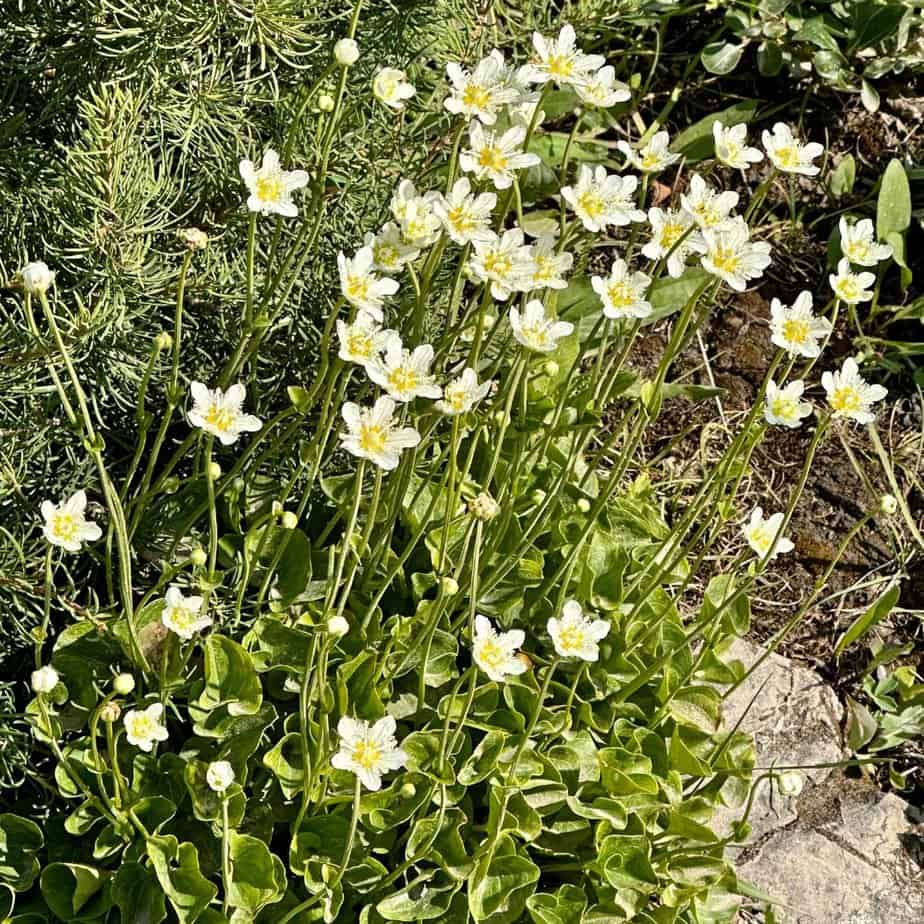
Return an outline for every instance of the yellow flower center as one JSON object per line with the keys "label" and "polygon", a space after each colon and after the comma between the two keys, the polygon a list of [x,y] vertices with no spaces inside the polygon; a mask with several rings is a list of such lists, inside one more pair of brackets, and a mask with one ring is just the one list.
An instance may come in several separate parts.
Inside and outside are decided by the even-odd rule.
{"label": "yellow flower center", "polygon": [[132,723],[132,732],[134,737],[142,739],[152,738],[157,728],[157,723],[150,717],[146,714],[142,713],[135,716]]}
{"label": "yellow flower center", "polygon": [[358,743],[353,750],[353,758],[356,763],[367,770],[371,770],[378,766],[382,756],[381,750],[377,745],[372,742],[364,740]]}
{"label": "yellow flower center", "polygon": [[566,625],[561,628],[559,632],[559,648],[564,651],[578,651],[584,646],[585,640],[585,633],[582,627],[574,625]]}
{"label": "yellow flower center", "polygon": [[725,154],[725,159],[733,161],[739,159],[742,152],[741,146],[736,142],[727,138],[724,142]]}
{"label": "yellow flower center", "polygon": [[614,282],[609,285],[608,290],[608,296],[610,301],[614,307],[623,309],[632,305],[634,301],[634,294],[628,285],[624,282]]}
{"label": "yellow flower center", "polygon": [[387,244],[379,244],[374,247],[373,254],[375,262],[381,266],[389,268],[396,266],[398,259],[398,254],[397,250],[394,246]]}
{"label": "yellow flower center", "polygon": [[854,301],[858,299],[860,294],[860,287],[852,277],[849,276],[838,280],[835,287],[836,292],[841,299],[845,301]]}
{"label": "yellow flower center", "polygon": [[642,169],[647,170],[653,170],[658,168],[660,164],[660,159],[658,155],[650,151],[643,154],[640,161]]}
{"label": "yellow flower center", "polygon": [[770,530],[765,527],[758,527],[751,531],[748,537],[751,545],[757,550],[760,555],[766,555],[770,549],[774,538]]}
{"label": "yellow flower center", "polygon": [[70,542],[77,538],[78,523],[72,514],[64,512],[54,514],[52,526],[52,532],[65,542]]}
{"label": "yellow flower center", "polygon": [[167,621],[181,631],[187,631],[191,630],[196,618],[196,613],[189,609],[184,607],[175,606],[169,608],[167,614]]}
{"label": "yellow flower center", "polygon": [[512,262],[510,258],[504,254],[490,253],[484,259],[484,266],[486,273],[496,275],[501,277],[510,272],[512,268]]}
{"label": "yellow flower center", "polygon": [[558,78],[566,78],[572,76],[574,69],[574,62],[569,55],[553,54],[548,58],[547,67],[549,74]]}
{"label": "yellow flower center", "polygon": [[355,332],[348,335],[346,344],[348,352],[357,357],[366,358],[370,358],[372,354],[374,345],[372,336],[364,332]]}
{"label": "yellow flower center", "polygon": [[345,288],[347,296],[352,299],[358,301],[362,301],[367,299],[369,295],[370,282],[368,278],[361,276],[350,275],[347,280]]}
{"label": "yellow flower center", "polygon": [[836,389],[830,398],[830,405],[836,411],[844,413],[850,413],[861,409],[862,405],[862,401],[858,392],[853,386],[847,385],[842,385]]}
{"label": "yellow flower center", "polygon": [[721,246],[716,248],[712,255],[712,261],[715,267],[722,272],[731,273],[735,273],[738,269],[740,265],[740,256],[732,250]]}
{"label": "yellow flower center", "polygon": [[605,203],[602,197],[594,191],[586,191],[578,196],[577,204],[589,218],[594,219],[601,217],[605,209]]}
{"label": "yellow flower center", "polygon": [[399,366],[389,373],[388,380],[391,390],[398,392],[410,392],[415,390],[419,383],[419,377],[415,371],[405,366]]}
{"label": "yellow flower center", "polygon": [[661,238],[662,248],[668,250],[674,246],[683,235],[686,229],[679,221],[668,221],[662,226],[661,233]]}
{"label": "yellow flower center", "polygon": [[791,318],[784,321],[782,327],[782,333],[787,342],[799,345],[804,344],[809,338],[810,329],[808,322],[802,319]]}
{"label": "yellow flower center", "polygon": [[459,233],[463,234],[468,232],[474,228],[475,222],[465,206],[460,205],[450,209],[447,213],[448,220],[452,227]]}
{"label": "yellow flower center", "polygon": [[206,424],[221,432],[227,432],[232,428],[234,421],[234,414],[229,410],[213,403],[209,407],[204,417]]}
{"label": "yellow flower center", "polygon": [[854,263],[861,262],[869,258],[870,246],[867,242],[860,240],[856,240],[844,244],[843,249],[844,254]]}
{"label": "yellow flower center", "polygon": [[493,144],[487,144],[478,152],[478,162],[479,166],[487,170],[496,171],[501,171],[507,168],[508,161],[507,157],[501,148]]}
{"label": "yellow flower center", "polygon": [[797,148],[793,146],[788,146],[775,149],[776,158],[780,167],[786,169],[792,169],[799,166],[799,156]]}
{"label": "yellow flower center", "polygon": [[478,110],[484,110],[490,105],[491,99],[490,92],[484,87],[474,83],[469,83],[463,92],[462,97],[463,104],[471,108]]}
{"label": "yellow flower center", "polygon": [[480,651],[480,661],[494,671],[503,665],[505,659],[505,654],[503,649],[494,639],[490,639],[482,643]]}
{"label": "yellow flower center", "polygon": [[535,258],[534,265],[533,280],[539,282],[546,282],[555,278],[556,274],[553,260],[549,257],[540,255]]}
{"label": "yellow flower center", "polygon": [[282,198],[284,191],[284,186],[280,177],[276,176],[268,176],[264,177],[258,177],[256,183],[256,192],[258,197],[265,202],[277,202]]}
{"label": "yellow flower center", "polygon": [[455,412],[461,412],[465,409],[467,396],[465,389],[460,385],[449,385],[445,390],[444,395],[445,399]]}
{"label": "yellow flower center", "polygon": [[372,424],[364,424],[360,426],[359,440],[359,444],[363,451],[368,453],[375,454],[381,453],[385,449],[386,441],[386,432],[384,428],[378,425]]}
{"label": "yellow flower center", "polygon": [[797,406],[795,401],[789,397],[777,395],[771,403],[771,411],[774,416],[782,420],[789,421],[795,420],[797,415]]}
{"label": "yellow flower center", "polygon": [[542,348],[548,344],[548,334],[544,326],[536,324],[534,325],[521,325],[521,333],[525,340],[537,347]]}

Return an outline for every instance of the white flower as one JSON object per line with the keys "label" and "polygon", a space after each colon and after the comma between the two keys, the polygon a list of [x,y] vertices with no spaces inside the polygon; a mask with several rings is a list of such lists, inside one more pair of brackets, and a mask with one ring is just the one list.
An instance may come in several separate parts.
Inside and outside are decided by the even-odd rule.
{"label": "white flower", "polygon": [[792,355],[813,358],[819,356],[821,348],[818,341],[829,335],[832,329],[831,321],[823,317],[817,317],[812,313],[813,301],[812,294],[808,291],[801,291],[791,307],[786,307],[776,298],[771,299],[771,343],[787,351]]}
{"label": "white flower", "polygon": [[345,37],[336,42],[334,48],[334,57],[338,64],[344,67],[348,67],[356,63],[360,54],[359,47],[356,41],[351,38]]}
{"label": "white flower", "polygon": [[59,676],[56,670],[50,665],[45,665],[32,672],[31,677],[31,685],[34,692],[38,694],[47,694],[52,692],[59,682]]}
{"label": "white flower", "polygon": [[745,221],[740,217],[720,229],[707,229],[702,232],[706,247],[705,253],[701,260],[702,265],[707,271],[723,280],[732,288],[742,292],[750,279],[759,277],[771,262],[770,254],[771,248],[767,242],[751,242],[749,229]]}
{"label": "white flower", "polygon": [[542,84],[553,81],[560,86],[577,84],[587,78],[592,71],[596,71],[604,65],[605,57],[598,55],[587,55],[575,46],[576,33],[573,27],[565,24],[560,31],[558,38],[547,38],[535,31],[533,35],[534,56],[530,63],[520,69],[519,76],[525,82]]}
{"label": "white flower", "polygon": [[779,512],[764,520],[762,507],[758,507],[753,510],[749,522],[743,526],[743,534],[748,544],[755,553],[762,559],[772,560],[780,554],[785,554],[793,550],[794,546],[791,540],[781,535],[784,514]]}
{"label": "white flower", "polygon": [[574,258],[572,253],[557,250],[556,239],[553,235],[541,235],[530,248],[531,270],[528,280],[529,291],[543,288],[558,289],[566,289],[568,284],[564,277],[572,268]]}
{"label": "white flower", "polygon": [[448,196],[440,196],[433,202],[433,209],[446,231],[454,242],[460,245],[477,242],[487,242],[493,240],[495,236],[490,227],[490,219],[497,200],[496,193],[486,192],[475,195],[471,194],[471,183],[465,176],[456,180]]}
{"label": "white flower", "polygon": [[348,634],[350,628],[348,620],[345,617],[337,615],[330,618],[327,623],[327,630],[330,635],[338,638]]}
{"label": "white flower", "polygon": [[435,202],[440,198],[439,193],[432,191],[419,195],[412,181],[404,179],[399,184],[391,202],[391,211],[400,224],[402,233],[407,242],[417,247],[426,247],[436,241],[440,234],[441,222],[434,209]]}
{"label": "white flower", "polygon": [[213,623],[212,617],[200,613],[204,599],[200,596],[193,596],[185,597],[178,586],[170,586],[166,593],[161,617],[161,621],[163,625],[184,640],[190,640],[195,634]]}
{"label": "white flower", "polygon": [[441,397],[442,389],[435,381],[430,369],[434,356],[434,348],[427,344],[416,347],[412,352],[403,348],[400,337],[393,337],[386,345],[383,356],[374,357],[366,367],[370,379],[385,389],[391,398],[401,402],[409,402],[420,396],[433,399]]}
{"label": "white flower", "polygon": [[393,110],[399,111],[403,109],[407,100],[416,94],[416,88],[406,81],[406,75],[404,71],[390,67],[383,67],[376,74],[373,80],[373,93],[376,99]]}
{"label": "white flower", "polygon": [[159,701],[142,710],[131,710],[126,713],[123,720],[128,742],[146,752],[152,751],[155,742],[164,741],[168,739],[168,732],[162,721],[164,707]]}
{"label": "white flower", "polygon": [[570,323],[547,318],[543,304],[538,298],[526,303],[522,317],[516,307],[511,308],[509,314],[510,323],[516,340],[529,350],[546,353],[554,351],[560,338],[570,335],[575,327]]}
{"label": "white flower", "polygon": [[522,230],[518,228],[507,229],[500,238],[494,234],[489,238],[474,242],[474,252],[469,262],[469,269],[480,280],[491,283],[491,292],[494,298],[503,301],[507,299],[512,292],[527,291],[531,285],[529,279],[533,271],[532,250],[530,246],[524,244],[524,235]]}
{"label": "white flower", "polygon": [[443,390],[443,399],[436,402],[436,407],[441,413],[452,416],[466,413],[487,396],[491,390],[493,382],[489,381],[479,384],[475,370],[466,367],[460,376],[447,384]]}
{"label": "white flower", "polygon": [[399,287],[397,281],[389,278],[380,278],[373,270],[373,253],[371,247],[361,247],[352,258],[347,258],[341,251],[338,255],[338,265],[342,295],[349,303],[358,308],[366,311],[380,322],[384,319],[383,310],[384,299],[396,293]]}
{"label": "white flower", "polygon": [[716,228],[723,227],[729,223],[730,213],[737,206],[739,199],[738,193],[731,191],[715,191],[699,174],[694,174],[691,178],[688,191],[680,196],[683,208],[701,228]]}
{"label": "white flower", "polygon": [[803,791],[804,785],[804,777],[800,772],[792,770],[783,772],[777,776],[776,780],[778,788],[781,794],[788,797],[797,797]]}
{"label": "white flower", "polygon": [[444,101],[445,108],[451,113],[478,119],[486,125],[494,125],[499,109],[517,100],[520,94],[516,87],[511,85],[502,52],[495,48],[489,55],[481,60],[471,73],[455,62],[446,64],[446,72],[452,84],[451,94]]}
{"label": "white flower", "polygon": [[876,278],[875,274],[868,272],[852,273],[849,258],[844,257],[839,261],[836,274],[829,275],[829,281],[837,298],[849,305],[854,305],[861,302],[870,300],[873,296],[873,291],[869,288],[874,285]]}
{"label": "white flower", "polygon": [[498,633],[486,617],[479,615],[475,617],[475,637],[472,643],[472,655],[476,665],[487,674],[490,679],[496,682],[504,682],[508,676],[521,674],[527,670],[527,663],[516,654],[517,650],[526,639],[523,630],[512,630]]}
{"label": "white flower", "polygon": [[763,153],[757,148],[747,146],[747,126],[743,123],[727,126],[716,120],[712,126],[716,157],[722,163],[735,169],[746,170],[751,164],[763,161]]}
{"label": "white flower", "polygon": [[652,260],[666,258],[668,273],[673,278],[679,277],[684,271],[688,255],[692,253],[703,253],[705,247],[701,233],[695,229],[693,218],[689,213],[683,210],[662,209],[655,207],[649,209],[648,215],[652,228],[652,238],[642,249],[642,254]]}
{"label": "white flower", "polygon": [[846,217],[842,217],[839,223],[841,253],[853,264],[865,266],[875,266],[881,261],[891,257],[893,253],[893,248],[887,244],[876,243],[873,222],[869,219],[863,219],[853,225]]}
{"label": "white flower", "polygon": [[381,778],[384,773],[404,767],[408,756],[399,746],[395,736],[396,721],[393,716],[387,715],[371,725],[367,721],[344,717],[338,722],[337,731],[340,741],[340,750],[331,758],[331,764],[334,768],[354,773],[366,788],[376,791],[381,788]]}
{"label": "white flower", "polygon": [[231,445],[238,439],[241,433],[259,431],[263,424],[256,416],[243,413],[242,406],[246,396],[246,387],[240,383],[233,385],[224,393],[221,388],[210,389],[201,382],[193,381],[189,387],[194,403],[187,415],[191,424],[218,438],[223,445]]}
{"label": "white flower", "polygon": [[349,431],[340,435],[344,448],[353,455],[370,460],[382,469],[391,470],[397,466],[400,453],[403,449],[415,447],[420,441],[420,434],[413,427],[401,427],[394,418],[395,401],[384,396],[378,399],[372,408],[364,408],[352,402],[344,403],[341,413]]}
{"label": "white flower", "polygon": [[220,794],[225,792],[235,781],[235,775],[233,767],[229,761],[222,760],[209,763],[206,772],[206,781],[210,788],[215,792]]}
{"label": "white flower", "polygon": [[667,132],[657,132],[648,142],[638,149],[633,148],[627,141],[622,140],[617,143],[618,149],[625,155],[629,162],[639,170],[646,173],[659,172],[680,159],[680,155],[669,152],[669,136]]}
{"label": "white flower", "polygon": [[515,125],[499,136],[494,131],[486,131],[478,121],[472,121],[469,130],[469,148],[461,152],[459,159],[460,166],[463,171],[474,173],[477,179],[489,179],[497,189],[505,189],[511,187],[514,177],[515,171],[538,164],[540,160],[537,154],[523,152],[521,148],[526,138],[526,128],[521,125]]}
{"label": "white flower", "polygon": [[419,247],[407,242],[400,228],[393,222],[387,222],[376,235],[370,232],[365,235],[364,246],[371,249],[373,257],[373,269],[388,274],[398,273],[408,263],[416,259],[420,254]]}
{"label": "white flower", "polygon": [[257,170],[252,161],[245,159],[240,162],[240,174],[246,185],[250,194],[247,201],[247,207],[252,212],[258,212],[265,215],[273,213],[288,217],[298,216],[298,209],[291,197],[292,192],[303,187],[308,183],[309,175],[305,170],[285,171],[281,169],[278,152],[268,148],[264,154],[261,166]]}
{"label": "white flower", "polygon": [[798,428],[804,418],[808,417],[812,414],[813,408],[811,403],[800,400],[804,392],[804,382],[800,380],[794,380],[781,389],[771,379],[767,384],[765,398],[764,417],[769,424],[791,428]]}
{"label": "white flower", "polygon": [[599,659],[599,643],[609,632],[611,627],[609,622],[601,620],[592,620],[583,615],[581,606],[576,600],[570,600],[563,605],[561,618],[549,618],[547,628],[557,654],[564,658],[575,657],[585,661],[594,662]]}
{"label": "white flower", "polygon": [[603,313],[607,318],[618,319],[630,317],[635,318],[644,318],[651,314],[652,306],[645,298],[652,278],[641,272],[630,273],[627,262],[617,257],[613,262],[609,277],[594,276],[590,279],[594,290],[600,297],[603,304]]}
{"label": "white flower", "polygon": [[561,194],[588,231],[601,232],[609,225],[622,226],[645,220],[645,213],[635,206],[634,198],[638,183],[638,177],[630,176],[609,175],[603,166],[598,166],[594,169],[582,164],[579,169],[576,185],[562,187]]}
{"label": "white flower", "polygon": [[584,103],[599,108],[609,108],[620,102],[630,100],[631,94],[628,85],[615,79],[615,69],[611,66],[606,66],[575,83],[575,88],[578,95]]}
{"label": "white flower", "polygon": [[366,311],[359,311],[354,321],[349,324],[341,320],[337,320],[337,330],[340,346],[338,355],[342,360],[365,366],[378,357],[392,339],[398,336],[395,330],[383,329],[374,316]]}
{"label": "white flower", "polygon": [[793,134],[789,126],[779,121],[773,127],[772,133],[765,130],[762,134],[763,145],[772,164],[782,172],[799,174],[807,176],[815,176],[820,172],[820,168],[811,162],[824,153],[824,147],[817,143],[802,144]]}
{"label": "white flower", "polygon": [[83,542],[98,540],[103,533],[98,525],[86,520],[85,513],[87,502],[86,492],[78,490],[69,498],[58,505],[46,500],[42,504],[40,509],[44,520],[43,533],[48,542],[71,552],[80,551]]}
{"label": "white flower", "polygon": [[826,391],[827,400],[836,417],[844,417],[863,424],[873,423],[875,416],[871,410],[871,405],[885,398],[888,392],[883,386],[866,382],[859,373],[858,365],[853,358],[846,358],[840,371],[826,372],[822,375],[822,384]]}
{"label": "white flower", "polygon": [[31,295],[43,295],[53,283],[55,275],[43,261],[29,262],[19,273],[24,291]]}

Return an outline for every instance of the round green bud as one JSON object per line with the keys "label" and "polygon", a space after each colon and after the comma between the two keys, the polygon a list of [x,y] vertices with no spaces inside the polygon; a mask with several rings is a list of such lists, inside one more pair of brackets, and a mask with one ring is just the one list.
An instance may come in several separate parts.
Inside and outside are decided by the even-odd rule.
{"label": "round green bud", "polygon": [[400,796],[404,799],[411,799],[417,794],[416,786],[412,783],[408,782],[403,784],[400,790]]}
{"label": "round green bud", "polygon": [[114,679],[112,684],[114,692],[123,696],[131,694],[135,688],[135,679],[131,674],[123,672],[117,675]]}
{"label": "round green bud", "polygon": [[216,481],[221,477],[222,471],[220,465],[215,461],[209,463],[207,470],[207,475],[209,480]]}
{"label": "round green bud", "polygon": [[189,557],[190,562],[197,567],[203,567],[207,561],[207,556],[205,550],[200,547],[197,547],[192,550]]}
{"label": "round green bud", "polygon": [[335,103],[333,98],[328,94],[322,94],[318,100],[318,107],[323,112],[330,112],[334,109]]}
{"label": "round green bud", "polygon": [[284,511],[281,518],[281,524],[284,529],[291,530],[295,529],[298,525],[298,517],[293,511]]}

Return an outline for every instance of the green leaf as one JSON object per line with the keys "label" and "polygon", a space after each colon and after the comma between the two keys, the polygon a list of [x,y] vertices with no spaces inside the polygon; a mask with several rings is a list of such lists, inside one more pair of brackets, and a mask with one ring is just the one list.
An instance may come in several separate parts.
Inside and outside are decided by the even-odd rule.
{"label": "green leaf", "polygon": [[299,673],[304,671],[311,645],[311,636],[305,627],[290,627],[283,624],[278,617],[266,616],[258,619],[245,639],[245,644],[251,649],[251,642],[255,642],[256,650],[252,650],[252,659],[257,670],[261,672],[275,668],[283,667]]}
{"label": "green leaf", "polygon": [[484,780],[495,770],[499,756],[503,749],[508,736],[503,732],[496,730],[491,730],[485,736],[459,770],[457,776],[458,782],[465,786],[471,786]]}
{"label": "green leaf", "polygon": [[232,876],[228,894],[231,906],[253,915],[265,906],[279,901],[286,892],[286,871],[281,859],[272,854],[266,844],[258,838],[232,831],[229,837]]}
{"label": "green leaf", "polygon": [[910,225],[912,208],[910,186],[907,174],[903,165],[898,159],[893,159],[887,166],[882,178],[877,203],[876,225],[878,239],[885,239],[891,232],[904,233]]}
{"label": "green leaf", "polygon": [[577,886],[567,884],[562,886],[554,893],[536,893],[527,900],[527,908],[534,924],[580,924],[587,905],[587,898],[583,890]]}
{"label": "green leaf", "polygon": [[744,45],[736,45],[728,42],[716,41],[706,45],[701,52],[701,60],[706,70],[717,75],[726,75],[732,72],[738,65],[744,52]]}
{"label": "green leaf", "polygon": [[205,687],[198,700],[198,705],[204,710],[212,710],[225,705],[229,714],[234,716],[255,714],[262,704],[262,688],[250,655],[241,645],[222,635],[214,634],[207,637],[204,648]]}
{"label": "green leaf", "polygon": [[727,126],[751,122],[755,116],[758,106],[755,100],[745,100],[718,112],[709,115],[692,124],[676,135],[670,147],[672,151],[683,154],[689,164],[714,156],[713,123],[717,121]]}
{"label": "green leaf", "polygon": [[168,835],[148,838],[146,846],[160,886],[175,912],[180,924],[194,924],[216,895],[218,889],[201,874],[196,847],[190,843],[179,843],[176,837]]}
{"label": "green leaf", "polygon": [[849,43],[848,50],[853,51],[874,46],[895,34],[900,22],[908,8],[908,4],[894,3],[863,2],[853,4],[851,9],[852,27],[854,34]]}
{"label": "green leaf", "polygon": [[900,584],[896,583],[888,588],[867,610],[853,621],[844,634],[835,645],[835,654],[839,656],[851,645],[860,639],[874,626],[887,617],[898,601],[901,591]]}
{"label": "green leaf", "polygon": [[848,153],[839,162],[837,166],[830,175],[830,186],[832,194],[838,198],[842,198],[853,191],[856,174],[856,164],[853,155]]}
{"label": "green leaf", "polygon": [[847,711],[847,721],[846,736],[848,746],[852,752],[858,751],[874,737],[878,730],[878,723],[866,707],[848,696],[846,701]]}
{"label": "green leaf", "polygon": [[404,888],[378,902],[375,909],[383,918],[390,921],[410,922],[439,919],[444,919],[454,896],[460,885],[439,872],[435,877],[431,872],[420,876]]}
{"label": "green leaf", "polygon": [[144,921],[148,924],[157,924],[166,917],[165,895],[159,886],[155,875],[139,863],[133,862],[122,862],[112,881],[112,897],[122,916],[122,921]]}
{"label": "green leaf", "polygon": [[29,889],[39,874],[40,868],[36,855],[43,845],[44,840],[41,829],[31,820],[12,814],[0,814],[0,881],[5,882],[18,892]]}
{"label": "green leaf", "polygon": [[706,270],[696,266],[691,266],[678,278],[663,277],[654,281],[649,292],[649,300],[653,312],[644,319],[643,324],[648,325],[680,311],[710,277]]}
{"label": "green leaf", "polygon": [[610,835],[603,840],[597,861],[607,882],[615,888],[649,892],[657,884],[657,878],[650,863],[651,845],[646,837],[630,835]]}
{"label": "green leaf", "polygon": [[699,686],[689,686],[677,690],[670,700],[669,709],[672,718],[679,723],[690,726],[707,733],[718,731],[721,711],[721,697],[713,687]]}
{"label": "green leaf", "polygon": [[486,855],[479,861],[468,883],[470,913],[475,921],[490,924],[511,924],[519,919],[526,907],[527,900],[534,891],[540,875],[540,869],[531,860],[517,854],[512,839],[507,835],[502,835],[498,842],[493,857]]}
{"label": "green leaf", "polygon": [[84,920],[103,916],[110,906],[110,900],[102,891],[107,884],[110,875],[108,871],[81,864],[55,862],[45,867],[42,872],[40,882],[42,895],[52,912],[63,921]]}
{"label": "green leaf", "polygon": [[863,106],[870,112],[874,112],[878,111],[880,104],[880,96],[878,92],[868,80],[864,79],[861,82],[861,91],[860,95]]}
{"label": "green leaf", "polygon": [[283,736],[272,749],[264,754],[262,760],[263,764],[271,770],[276,777],[286,799],[292,799],[301,789],[305,783],[304,768],[304,756],[302,739],[299,733],[292,732]]}

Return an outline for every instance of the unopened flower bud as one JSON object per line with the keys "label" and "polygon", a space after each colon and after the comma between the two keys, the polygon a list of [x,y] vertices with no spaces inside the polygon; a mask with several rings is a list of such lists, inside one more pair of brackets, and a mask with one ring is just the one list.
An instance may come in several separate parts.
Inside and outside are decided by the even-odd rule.
{"label": "unopened flower bud", "polygon": [[165,494],[172,495],[180,488],[180,479],[175,476],[170,476],[163,482],[162,489]]}
{"label": "unopened flower bud", "polygon": [[547,360],[543,366],[543,371],[545,375],[551,378],[557,375],[559,371],[559,366],[557,362],[553,360]]}
{"label": "unopened flower bud", "polygon": [[494,327],[496,323],[496,319],[493,315],[489,314],[485,314],[483,318],[482,325],[483,330],[488,331]]}
{"label": "unopened flower bud", "polygon": [[281,518],[281,524],[284,529],[291,530],[295,529],[298,524],[298,516],[292,511],[284,511]]}
{"label": "unopened flower bud", "polygon": [[496,501],[486,492],[481,492],[476,497],[469,501],[468,506],[469,512],[476,518],[480,520],[487,521],[493,519],[499,512],[500,508]]}
{"label": "unopened flower bud", "polygon": [[113,690],[120,695],[128,695],[135,689],[135,679],[131,674],[122,672],[113,679]]}
{"label": "unopened flower bud", "polygon": [[344,67],[348,67],[356,63],[360,54],[358,43],[353,38],[342,38],[335,43],[334,50],[334,57],[338,64]]}
{"label": "unopened flower bud", "polygon": [[318,100],[318,107],[323,112],[331,112],[334,108],[334,99],[328,94],[322,94]]}
{"label": "unopened flower bud", "polygon": [[440,584],[443,591],[446,596],[453,596],[459,592],[459,584],[454,578],[446,576],[440,579]]}
{"label": "unopened flower bud", "polygon": [[533,490],[530,496],[533,504],[537,505],[541,504],[545,500],[547,495],[545,491],[537,488],[538,489]]}
{"label": "unopened flower bud", "polygon": [[510,421],[509,415],[503,410],[499,409],[492,415],[494,421],[499,427],[509,423]]}
{"label": "unopened flower bud", "polygon": [[408,782],[403,784],[400,790],[400,796],[404,799],[412,799],[417,793],[416,787],[412,782]]}
{"label": "unopened flower bud", "polygon": [[31,295],[43,295],[53,283],[55,274],[43,261],[36,261],[28,264],[20,271],[20,277],[24,291]]}
{"label": "unopened flower bud", "polygon": [[222,473],[220,465],[215,461],[209,463],[207,470],[207,475],[210,480],[215,481],[219,479]]}
{"label": "unopened flower bud", "polygon": [[284,512],[284,508],[281,502],[274,500],[271,505],[271,514],[275,517],[281,517]]}
{"label": "unopened flower bud", "polygon": [[51,692],[59,682],[59,676],[56,670],[48,664],[32,672],[31,677],[31,685],[34,692],[40,694],[46,694]]}
{"label": "unopened flower bud", "polygon": [[162,351],[165,350],[169,350],[173,344],[173,338],[168,332],[164,331],[157,335],[154,342],[157,349]]}
{"label": "unopened flower bud", "polygon": [[206,771],[206,780],[210,788],[217,793],[223,793],[235,782],[235,776],[233,768],[230,762],[222,760],[211,762]]}
{"label": "unopened flower bud", "polygon": [[109,701],[102,706],[99,714],[102,721],[108,724],[113,724],[118,721],[121,716],[121,707],[114,701]]}
{"label": "unopened flower bud", "polygon": [[329,634],[335,637],[341,637],[347,634],[350,628],[348,620],[342,616],[334,616],[329,619],[327,625],[327,630]]}
{"label": "unopened flower bud", "polygon": [[899,507],[897,498],[891,494],[884,494],[880,500],[880,510],[884,515],[889,516],[895,515]]}
{"label": "unopened flower bud", "polygon": [[207,556],[205,550],[200,547],[195,547],[190,553],[189,559],[192,564],[197,567],[201,567],[205,565],[207,560]]}
{"label": "unopened flower bud", "polygon": [[591,504],[589,500],[583,497],[578,499],[577,503],[577,507],[579,511],[585,514],[590,512],[591,508]]}
{"label": "unopened flower bud", "polygon": [[200,229],[195,227],[190,227],[180,231],[179,235],[189,250],[203,250],[209,245],[209,239],[207,233]]}
{"label": "unopened flower bud", "polygon": [[780,792],[783,796],[793,797],[797,796],[802,792],[804,785],[804,778],[802,774],[797,771],[787,771],[777,775],[777,785]]}

